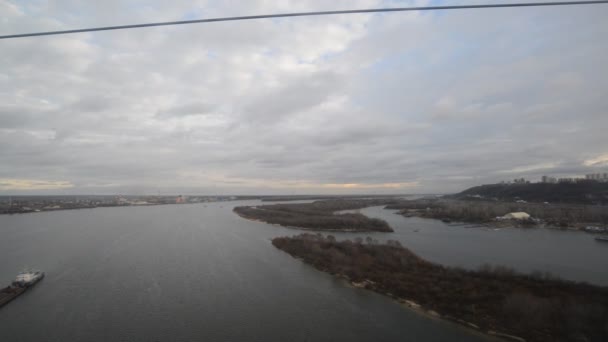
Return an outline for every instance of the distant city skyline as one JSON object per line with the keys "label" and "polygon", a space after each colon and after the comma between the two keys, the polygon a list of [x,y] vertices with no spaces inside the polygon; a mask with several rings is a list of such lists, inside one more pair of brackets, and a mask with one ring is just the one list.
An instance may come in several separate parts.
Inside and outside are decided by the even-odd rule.
{"label": "distant city skyline", "polygon": [[512,179],[514,180],[501,181],[501,183],[508,183],[521,184],[534,182],[547,183],[558,183],[569,182],[586,181],[590,181],[608,182],[608,171],[603,173],[599,173],[585,174],[584,176],[564,177],[555,177],[552,175],[545,175],[541,176],[540,180],[536,181],[531,179],[527,179],[524,177],[518,178]]}
{"label": "distant city skyline", "polygon": [[[608,171],[608,119],[605,91],[608,87],[608,68],[605,63],[608,6],[595,6],[351,15],[219,23],[199,26],[165,27],[0,41],[0,195],[65,194],[201,195],[358,194],[454,193],[472,186],[522,178],[540,180],[543,175],[564,179]],[[221,1],[123,2],[40,2],[0,0],[0,31],[4,34],[144,22],[270,13],[395,6],[395,2],[368,0],[346,1],[240,2],[238,7]],[[399,2],[399,6],[457,4],[453,1],[422,0]]]}

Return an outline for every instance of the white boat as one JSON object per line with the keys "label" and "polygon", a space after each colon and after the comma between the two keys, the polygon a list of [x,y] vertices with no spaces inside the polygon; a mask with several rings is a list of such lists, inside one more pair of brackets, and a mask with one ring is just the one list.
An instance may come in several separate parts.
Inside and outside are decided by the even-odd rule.
{"label": "white boat", "polygon": [[18,274],[16,278],[13,282],[13,286],[24,287],[28,287],[32,286],[45,277],[45,273],[40,271],[23,271]]}

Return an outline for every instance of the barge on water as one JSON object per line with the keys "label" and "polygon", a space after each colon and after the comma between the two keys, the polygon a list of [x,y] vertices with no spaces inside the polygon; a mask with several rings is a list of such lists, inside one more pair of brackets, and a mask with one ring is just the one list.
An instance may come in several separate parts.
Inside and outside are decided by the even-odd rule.
{"label": "barge on water", "polygon": [[598,236],[596,237],[595,238],[596,241],[604,242],[608,242],[608,236]]}
{"label": "barge on water", "polygon": [[16,278],[12,283],[12,284],[4,288],[0,289],[0,308],[17,297],[22,294],[37,283],[45,277],[45,273],[40,271],[25,271],[18,274]]}

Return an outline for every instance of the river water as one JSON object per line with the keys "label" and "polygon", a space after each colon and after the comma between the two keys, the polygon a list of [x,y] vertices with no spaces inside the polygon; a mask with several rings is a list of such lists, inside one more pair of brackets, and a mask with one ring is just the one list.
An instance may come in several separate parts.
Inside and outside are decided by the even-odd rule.
{"label": "river water", "polygon": [[[484,264],[508,266],[521,272],[528,273],[535,271],[548,272],[564,279],[587,282],[608,287],[608,243],[595,241],[593,235],[577,231],[540,228],[507,228],[493,229],[481,226],[453,223],[447,224],[439,220],[413,217],[406,218],[382,207],[371,207],[359,210],[351,210],[346,212],[359,212],[367,216],[384,219],[396,232],[388,234],[381,233],[367,234],[380,241],[391,239],[400,241],[403,245],[425,259],[446,265],[475,269]],[[342,237],[348,236],[341,233]]]}
{"label": "river water", "polygon": [[[244,220],[232,212],[233,206],[259,204],[258,200],[222,203],[144,207],[103,208],[0,216],[0,285],[8,284],[24,266],[45,270],[48,276],[30,291],[0,309],[0,341],[376,341],[480,341],[485,339],[457,326],[421,316],[378,294],[348,286],[345,282],[318,271],[274,248],[269,241],[272,237],[296,234],[297,230]],[[598,245],[586,234],[537,230],[531,231],[509,230],[493,231],[449,226],[433,220],[407,219],[375,206],[361,211],[368,215],[384,217],[395,229],[396,233],[372,235],[378,239],[397,239],[425,258],[445,263],[474,267],[484,262],[505,264],[524,269],[534,269],[544,266],[555,273],[562,272],[569,277],[606,284],[606,262],[589,260],[600,257],[607,261],[608,247]],[[337,234],[342,239],[356,234]]]}

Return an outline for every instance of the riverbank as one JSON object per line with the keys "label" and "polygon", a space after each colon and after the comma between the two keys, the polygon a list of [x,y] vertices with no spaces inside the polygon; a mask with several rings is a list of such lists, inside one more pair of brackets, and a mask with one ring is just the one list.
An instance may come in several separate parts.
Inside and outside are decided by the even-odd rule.
{"label": "riverbank", "polygon": [[303,234],[295,237],[282,237],[271,240],[274,246],[325,272],[333,274],[348,280],[355,286],[375,291],[391,297],[405,305],[435,317],[449,320],[478,331],[501,337],[512,336],[519,337],[528,341],[571,340],[601,341],[608,338],[608,288],[564,281],[547,276],[538,276],[519,274],[505,267],[485,267],[477,271],[466,271],[462,269],[446,267],[426,261],[408,250],[395,241],[390,241],[383,245],[372,243],[365,244],[348,241],[339,242],[330,236]]}
{"label": "riverbank", "polygon": [[277,204],[269,205],[236,207],[233,209],[235,213],[244,218],[256,220],[271,224],[276,224],[287,227],[295,227],[303,229],[322,231],[359,232],[373,231],[386,232],[393,232],[392,228],[383,220],[367,217],[359,213],[348,213],[336,214],[337,211],[352,209],[360,209],[371,205],[386,204],[387,200],[336,200],[334,201],[318,201],[310,203],[284,204]]}
{"label": "riverbank", "polygon": [[[597,206],[562,204],[489,201],[476,200],[472,201],[449,199],[422,199],[410,201],[405,200],[387,205],[386,209],[398,210],[398,214],[408,217],[412,216],[436,219],[448,222],[454,221],[468,223],[487,225],[494,227],[541,227],[559,229],[585,230],[589,227],[608,227],[608,206]],[[502,219],[506,215],[515,212],[524,212],[531,217],[524,219]]]}
{"label": "riverbank", "polygon": [[608,205],[608,183],[604,180],[578,179],[578,180],[567,181],[556,183],[511,183],[487,184],[473,187],[456,194],[448,196],[456,199],[487,200],[496,200],[508,202],[523,201],[541,203],[547,202],[552,203],[560,203],[576,205]]}
{"label": "riverbank", "polygon": [[107,207],[150,206],[180,204],[209,203],[233,201],[237,200],[260,199],[260,196],[163,196],[134,196],[85,195],[63,196],[58,195],[56,196],[0,196],[0,214],[5,214],[9,215],[68,210],[103,208]]}
{"label": "riverbank", "polygon": [[183,199],[177,200],[173,197],[161,197],[157,198],[143,197],[142,198],[134,196],[127,200],[116,202],[116,198],[112,196],[98,196],[89,198],[85,196],[75,199],[70,196],[59,199],[51,196],[52,200],[41,199],[36,196],[32,196],[25,199],[15,200],[16,204],[7,205],[6,202],[0,204],[0,215],[28,214],[56,211],[105,208],[143,207],[165,205],[200,204],[234,201],[240,198],[225,197],[223,198],[213,197],[209,198],[199,197],[187,198],[189,197],[180,197]]}

